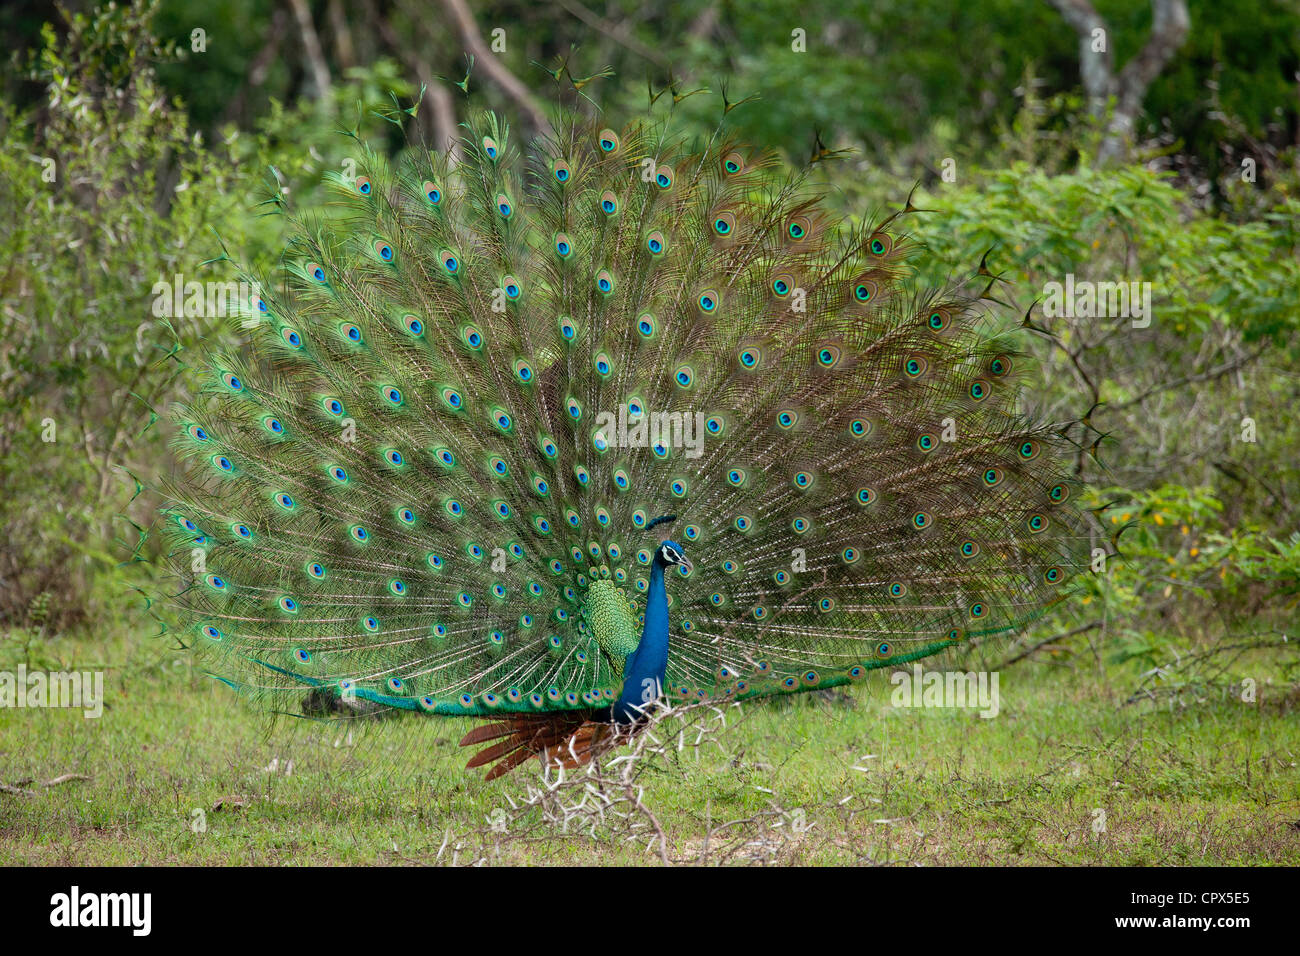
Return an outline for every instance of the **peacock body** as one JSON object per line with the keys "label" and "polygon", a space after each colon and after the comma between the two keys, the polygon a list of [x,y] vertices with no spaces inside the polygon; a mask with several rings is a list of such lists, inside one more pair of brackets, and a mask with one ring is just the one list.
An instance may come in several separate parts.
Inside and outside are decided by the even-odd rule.
{"label": "peacock body", "polygon": [[175,603],[212,674],[277,709],[295,711],[307,699],[428,715],[494,718],[462,743],[497,741],[469,764],[497,761],[492,777],[535,755],[574,766],[659,700],[738,699],[836,686],[977,636],[1015,630],[1059,598],[1076,568],[1080,521],[1054,429],[1022,421],[1014,409],[1023,356],[982,324],[981,291],[908,291],[897,215],[873,226],[841,224],[802,177],[718,133],[691,144],[648,116],[621,130],[569,109],[525,159],[493,113],[469,123],[458,157],[415,149],[396,165],[364,150],[356,177],[331,176],[332,214],[298,219],[279,277],[243,276],[256,290],[240,311],[252,348],[211,358],[202,392],[180,415],[176,443],[185,474],[167,489],[166,523],[185,583]]}

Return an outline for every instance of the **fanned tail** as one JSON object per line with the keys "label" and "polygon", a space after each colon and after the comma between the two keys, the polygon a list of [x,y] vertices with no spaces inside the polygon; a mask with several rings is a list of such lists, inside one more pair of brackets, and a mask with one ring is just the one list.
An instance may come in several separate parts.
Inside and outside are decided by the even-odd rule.
{"label": "fanned tail", "polygon": [[905,266],[914,246],[899,230],[906,208],[881,222],[840,220],[813,181],[718,131],[701,142],[678,135],[673,117],[640,116],[619,132],[598,116],[567,109],[525,160],[498,117],[486,113],[467,124],[458,161],[413,149],[395,165],[363,148],[357,176],[331,175],[331,213],[299,218],[278,282],[246,275],[251,292],[235,311],[253,341],[247,355],[213,357],[204,388],[178,415],[176,447],[186,475],[166,489],[166,544],[180,587],[172,600],[201,659],[229,685],[284,712],[308,693],[307,714],[352,716],[373,710],[497,719],[462,742],[491,744],[470,761],[496,777],[537,755],[547,766],[577,766],[625,735],[606,715],[624,690],[625,664],[651,589],[655,516],[679,515],[674,536],[691,561],[670,571],[662,693],[672,701],[733,701],[834,687],[987,635],[1014,632],[1060,601],[1090,569],[1095,531],[1069,467],[1073,447],[1057,428],[1022,416],[1019,389],[1032,366],[1016,347],[1027,327],[1005,328],[990,313],[988,267],[955,289],[915,292]]}

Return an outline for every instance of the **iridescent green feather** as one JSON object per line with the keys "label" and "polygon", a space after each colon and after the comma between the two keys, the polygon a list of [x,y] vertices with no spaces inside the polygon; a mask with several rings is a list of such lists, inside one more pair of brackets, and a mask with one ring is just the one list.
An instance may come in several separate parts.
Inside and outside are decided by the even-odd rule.
{"label": "iridescent green feather", "polygon": [[979,635],[1015,630],[1054,602],[1081,566],[1082,526],[1056,434],[1019,418],[1015,390],[1025,362],[1008,339],[988,333],[977,293],[907,291],[900,222],[843,228],[803,180],[718,132],[707,143],[683,144],[667,123],[646,119],[614,132],[601,120],[566,112],[552,137],[523,156],[503,122],[489,113],[468,127],[456,166],[439,154],[408,157],[399,167],[364,152],[355,178],[332,177],[336,209],[298,222],[281,285],[248,275],[257,293],[238,310],[253,339],[245,356],[214,358],[208,387],[181,416],[175,445],[187,468],[166,509],[172,552],[184,585],[176,602],[213,674],[286,710],[312,687],[417,712],[472,715],[585,708],[618,695],[625,655],[635,647],[655,536],[642,530],[650,518],[670,512],[695,571],[671,576],[669,685],[676,697],[742,697],[831,686]]}

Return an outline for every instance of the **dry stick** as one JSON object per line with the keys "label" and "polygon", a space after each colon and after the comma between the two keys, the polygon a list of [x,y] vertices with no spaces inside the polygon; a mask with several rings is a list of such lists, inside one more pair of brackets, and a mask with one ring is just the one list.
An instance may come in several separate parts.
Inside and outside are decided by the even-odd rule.
{"label": "dry stick", "polygon": [[1031,655],[1048,644],[1099,628],[1101,625],[1101,621],[1095,621],[1047,638],[1011,657],[1001,662],[995,669],[1001,670]]}
{"label": "dry stick", "polygon": [[443,7],[452,21],[464,45],[475,58],[475,62],[529,118],[535,132],[549,134],[552,128],[544,112],[527,88],[504,64],[491,50],[483,38],[476,24],[472,13],[464,0],[441,0]]}
{"label": "dry stick", "polygon": [[667,60],[635,38],[626,24],[614,24],[574,0],[557,0],[558,4],[574,16],[630,51],[664,69],[669,69],[670,65]]}
{"label": "dry stick", "polygon": [[[435,82],[434,74],[424,58],[416,54],[410,53],[385,17],[378,17],[377,22],[378,30],[383,41],[419,79],[424,89],[424,95],[431,107],[430,128],[433,149],[445,151],[454,163],[457,143],[457,119],[455,107],[450,91],[443,85]],[[423,19],[405,3],[401,3],[400,8],[413,22],[422,24],[427,32],[427,25]]]}
{"label": "dry stick", "polygon": [[1203,372],[1191,374],[1172,381],[1151,387],[1134,398],[1112,406],[1112,410],[1121,410],[1142,401],[1156,393],[1173,389],[1189,384],[1215,379],[1249,364],[1261,355],[1267,346],[1267,342],[1254,351],[1244,356]]}
{"label": "dry stick", "polygon": [[42,783],[41,786],[47,788],[71,781],[79,781],[92,779],[88,776],[83,774],[73,773],[65,773]]}
{"label": "dry stick", "polygon": [[288,0],[300,32],[304,51],[312,76],[315,93],[314,99],[323,100],[329,96],[332,84],[329,70],[319,38],[313,22],[311,12],[306,0]]}
{"label": "dry stick", "polygon": [[656,834],[656,838],[659,845],[659,855],[662,863],[666,866],[671,865],[666,852],[666,837],[661,824],[655,814],[641,801],[640,796],[634,792],[634,786],[630,783],[625,786],[625,794],[632,803],[634,808],[638,810],[646,816]]}

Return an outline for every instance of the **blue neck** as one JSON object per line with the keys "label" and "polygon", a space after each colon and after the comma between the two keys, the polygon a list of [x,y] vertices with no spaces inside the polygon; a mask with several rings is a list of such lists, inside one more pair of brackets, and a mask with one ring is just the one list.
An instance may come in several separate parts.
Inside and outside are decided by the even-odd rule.
{"label": "blue neck", "polygon": [[625,658],[623,691],[612,709],[613,719],[621,723],[629,723],[638,719],[643,708],[660,696],[665,678],[669,639],[669,621],[664,566],[656,555],[651,572],[642,638],[636,649]]}

